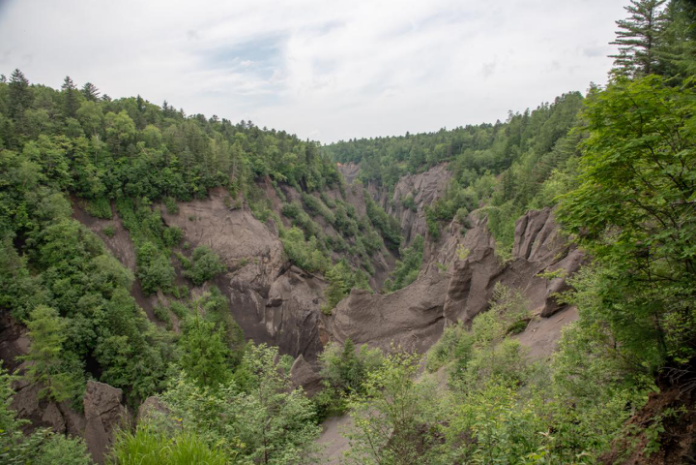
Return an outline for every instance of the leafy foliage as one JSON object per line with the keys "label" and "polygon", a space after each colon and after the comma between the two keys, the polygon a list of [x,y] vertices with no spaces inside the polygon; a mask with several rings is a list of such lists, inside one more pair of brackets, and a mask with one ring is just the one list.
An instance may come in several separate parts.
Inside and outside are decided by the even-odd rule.
{"label": "leafy foliage", "polygon": [[423,256],[424,240],[422,236],[418,235],[413,241],[410,246],[401,250],[401,260],[397,262],[390,278],[386,281],[384,286],[386,291],[392,292],[407,286],[417,279],[422,264]]}
{"label": "leafy foliage", "polygon": [[207,281],[224,272],[226,268],[217,254],[207,247],[203,246],[199,246],[192,252],[190,268],[183,273],[192,280],[195,285],[200,285]]}
{"label": "leafy foliage", "polygon": [[660,77],[652,76],[635,81],[617,81],[601,92],[597,91],[591,96],[584,114],[590,136],[585,143],[578,188],[563,197],[558,216],[565,226],[602,266],[601,274],[604,285],[596,285],[602,319],[611,326],[613,334],[627,353],[636,355],[654,369],[667,360],[688,359],[694,352],[693,340],[695,264],[693,239],[696,235],[692,203],[696,193],[695,108],[692,89],[667,87]]}
{"label": "leafy foliage", "polygon": [[257,346],[249,345],[233,380],[213,391],[202,388],[182,377],[164,394],[164,398],[177,416],[183,419],[184,430],[190,430],[209,444],[218,444],[232,463],[295,464],[308,455],[311,442],[318,436],[319,430],[312,421],[315,414],[312,404],[301,391],[292,389],[287,370],[279,359],[277,350],[263,345]]}

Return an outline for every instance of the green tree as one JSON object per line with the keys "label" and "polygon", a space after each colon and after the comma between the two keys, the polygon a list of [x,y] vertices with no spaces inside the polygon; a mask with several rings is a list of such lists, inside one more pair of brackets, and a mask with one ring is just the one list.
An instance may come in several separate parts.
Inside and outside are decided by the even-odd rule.
{"label": "green tree", "polygon": [[70,77],[67,75],[61,88],[63,100],[63,110],[65,117],[74,118],[80,105],[78,98],[78,91],[74,83]]}
{"label": "green tree", "polygon": [[21,118],[26,110],[29,109],[33,100],[33,96],[29,86],[29,82],[22,72],[18,68],[12,73],[8,87],[9,91],[8,96],[8,104],[9,116],[17,119]]}
{"label": "green tree", "polygon": [[671,0],[665,12],[667,20],[667,25],[658,45],[657,54],[660,61],[660,69],[666,76],[675,77],[674,82],[678,84],[680,80],[685,80],[696,74],[696,30],[693,26],[696,22],[696,4],[690,0]]}
{"label": "green tree", "polygon": [[69,398],[74,395],[79,382],[72,373],[66,370],[65,363],[62,356],[63,346],[66,340],[68,323],[65,319],[60,317],[56,309],[43,305],[39,305],[31,312],[27,323],[28,335],[31,341],[28,353],[21,359],[30,362],[25,375],[34,382],[41,386],[40,397],[46,397],[59,402]]}
{"label": "green tree", "polygon": [[212,322],[205,321],[202,316],[196,315],[185,322],[183,334],[179,344],[183,350],[181,360],[182,369],[201,387],[215,387],[224,382],[229,374],[227,356],[229,351],[224,342],[224,334],[222,328],[216,328]]}
{"label": "green tree", "polygon": [[183,273],[192,280],[195,285],[200,285],[212,279],[216,276],[226,271],[226,268],[217,254],[209,248],[205,246],[200,246],[193,250],[191,261],[191,266]]}
{"label": "green tree", "polygon": [[94,102],[98,101],[100,93],[96,86],[89,82],[86,82],[82,88],[81,91],[84,96],[86,100]]}
{"label": "green tree", "polygon": [[611,43],[619,46],[619,54],[609,56],[616,59],[614,72],[619,75],[632,77],[649,75],[657,71],[658,57],[656,51],[660,37],[665,27],[665,18],[662,7],[667,0],[631,0],[631,4],[625,7],[626,11],[630,14],[628,18],[616,21],[619,29],[616,33],[617,39]]}
{"label": "green tree", "polygon": [[[312,403],[301,390],[293,388],[289,373],[289,366],[278,353],[278,349],[262,345],[248,345],[242,364],[235,375],[236,382],[231,382],[215,391],[203,389],[182,377],[162,396],[171,407],[174,414],[182,418],[184,427],[191,428],[201,436],[209,438],[211,442],[228,448],[232,446],[231,454],[242,454],[241,460],[233,463],[254,463],[280,465],[312,462],[308,458],[312,443],[318,436],[321,428],[314,423],[315,413]],[[244,448],[233,447],[240,443]]]}
{"label": "green tree", "polygon": [[621,80],[608,86],[604,91],[594,90],[583,114],[590,135],[583,145],[579,186],[562,198],[558,216],[564,226],[602,267],[603,284],[596,287],[604,311],[602,315],[626,355],[634,357],[636,365],[656,368],[667,360],[689,359],[695,351],[694,296],[696,292],[696,224],[693,220],[693,200],[696,195],[696,107],[692,88],[667,87],[661,77],[651,76],[633,82]]}
{"label": "green tree", "polygon": [[381,368],[368,374],[367,379],[364,384],[364,394],[353,397],[349,403],[356,430],[349,435],[354,444],[349,456],[350,463],[363,464],[396,464],[400,465],[428,463],[424,456],[428,447],[424,442],[430,439],[421,433],[421,428],[431,422],[433,417],[429,415],[434,407],[433,387],[425,383],[416,383],[414,378],[418,367],[418,357],[398,351],[394,354],[386,357]]}

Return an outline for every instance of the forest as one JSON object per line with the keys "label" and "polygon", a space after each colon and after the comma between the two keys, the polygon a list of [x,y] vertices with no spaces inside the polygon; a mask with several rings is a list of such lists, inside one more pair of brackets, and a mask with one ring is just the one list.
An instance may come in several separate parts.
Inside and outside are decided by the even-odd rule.
{"label": "forest", "polygon": [[[78,87],[68,76],[59,90],[31,82],[19,69],[0,79],[0,315],[23,327],[30,344],[11,369],[0,365],[0,462],[10,464],[95,464],[83,438],[32,426],[11,407],[19,382],[39,386],[39,400],[81,411],[87,383],[97,381],[123,390],[124,407],[133,411],[155,395],[165,408],[117,430],[102,464],[323,464],[318,439],[325,419],[348,414],[354,423],[345,464],[696,464],[696,212],[696,5],[690,0],[631,0],[616,33],[617,54],[606,86],[592,85],[585,94],[574,90],[522,113],[510,112],[507,120],[427,133],[344,141],[325,145],[247,122],[194,115],[138,97],[111,99],[90,82]],[[247,212],[281,241],[283,262],[322,282],[321,321],[330,321],[352,291],[389,295],[406,288],[423,273],[425,248],[438,248],[445,231],[454,224],[463,237],[475,221],[485,220],[500,261],[510,263],[518,218],[533,209],[551,208],[565,237],[590,257],[559,298],[578,309],[579,319],[566,327],[550,360],[532,360],[516,337],[533,319],[522,291],[498,282],[487,310],[471,322],[447,325],[438,341],[424,354],[402,349],[397,341],[386,351],[347,340],[327,342],[316,361],[321,376],[320,387],[312,397],[293,381],[294,355],[249,337],[228,310],[236,303],[219,286],[233,267],[209,246],[185,242],[182,229],[163,220],[187,203],[207,200],[213,192],[222,192],[228,212]],[[400,179],[445,164],[451,176],[444,193],[423,209],[428,231],[406,245],[400,224],[369,192],[393,193]],[[96,233],[77,219],[83,209],[90,218],[119,222],[134,247],[134,268],[121,263],[103,240],[117,233],[112,225]],[[359,164],[358,181],[347,185],[336,164]],[[391,201],[402,211],[416,211],[415,193]],[[150,318],[132,290],[159,301]],[[652,406],[657,395],[677,391],[676,399],[658,409]],[[455,260],[466,261],[469,251],[458,248]],[[381,260],[393,264],[387,271],[380,269]]]}

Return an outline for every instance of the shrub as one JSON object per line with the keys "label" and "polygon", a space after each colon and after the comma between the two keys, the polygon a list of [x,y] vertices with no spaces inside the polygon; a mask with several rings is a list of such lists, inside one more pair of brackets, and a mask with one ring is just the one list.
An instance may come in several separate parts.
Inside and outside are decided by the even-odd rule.
{"label": "shrub", "polygon": [[290,261],[299,267],[310,272],[324,272],[330,265],[330,260],[318,249],[319,245],[316,237],[312,236],[308,242],[305,239],[304,233],[298,227],[293,227],[289,229],[282,229],[280,232],[280,237],[283,244],[285,254]]}
{"label": "shrub", "polygon": [[89,200],[86,205],[86,210],[91,216],[102,219],[112,219],[113,215],[110,202],[108,198],[104,197],[99,197],[94,199]]}
{"label": "shrub", "polygon": [[143,290],[146,294],[151,294],[160,289],[166,292],[172,289],[176,276],[175,271],[167,257],[150,242],[145,242],[137,251],[138,276]]}
{"label": "shrub", "polygon": [[174,215],[178,213],[178,205],[176,201],[177,200],[172,197],[165,197],[164,202],[165,207],[167,211],[170,215]]}
{"label": "shrub", "polygon": [[190,268],[184,271],[184,275],[188,277],[196,285],[200,285],[212,279],[216,276],[226,271],[226,268],[217,254],[206,246],[200,246],[193,250],[190,266]]}
{"label": "shrub", "polygon": [[168,227],[163,230],[162,236],[165,247],[173,247],[179,244],[182,238],[182,231],[177,227]]}
{"label": "shrub", "polygon": [[171,320],[168,309],[164,307],[163,307],[158,306],[153,308],[153,312],[155,317],[160,321],[166,323],[171,323]]}
{"label": "shrub", "polygon": [[163,432],[159,432],[146,425],[138,427],[135,433],[121,431],[118,435],[108,462],[114,465],[188,465],[192,464],[223,465],[228,463],[226,454],[219,449],[210,447],[204,440],[193,433],[186,431],[178,431],[173,438]]}

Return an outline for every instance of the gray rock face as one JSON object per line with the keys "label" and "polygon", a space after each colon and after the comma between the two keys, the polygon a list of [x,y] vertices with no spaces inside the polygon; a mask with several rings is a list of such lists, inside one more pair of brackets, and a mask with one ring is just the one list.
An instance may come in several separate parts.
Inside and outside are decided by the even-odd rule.
{"label": "gray rock face", "polygon": [[293,364],[290,371],[290,376],[295,387],[302,387],[308,396],[312,397],[322,389],[321,381],[322,379],[317,369],[307,362],[301,354]]}
{"label": "gray rock face", "polygon": [[359,174],[360,170],[360,166],[357,164],[351,162],[349,163],[337,163],[337,168],[344,178],[348,184],[353,184],[353,183]]}
{"label": "gray rock face", "polygon": [[[484,221],[477,222],[473,229],[468,231],[462,245],[469,250],[469,255],[463,260],[458,258],[455,263],[445,306],[445,313],[448,320],[453,322],[461,320],[468,323],[479,313],[487,309],[492,293],[494,285],[499,282],[522,291],[527,299],[531,310],[543,317],[548,317],[568,307],[558,299],[556,294],[571,289],[565,280],[578,270],[583,262],[583,254],[565,241],[553,219],[552,211],[548,208],[540,211],[531,211],[519,219],[516,224],[514,247],[511,260],[505,263],[495,256],[491,238]],[[549,280],[539,277],[538,273],[559,271],[559,277]]]}
{"label": "gray rock face", "polygon": [[4,368],[11,372],[18,368],[21,363],[16,357],[27,354],[30,342],[26,334],[26,328],[13,319],[8,310],[0,309],[0,360],[2,360]]}
{"label": "gray rock face", "polygon": [[[389,196],[384,191],[373,186],[367,186],[373,197],[384,209],[387,213],[399,220],[404,238],[404,245],[408,246],[418,235],[426,236],[427,230],[425,215],[425,207],[429,205],[443,194],[451,178],[451,174],[447,169],[447,164],[439,164],[424,172],[413,175],[402,176],[394,188],[393,195]],[[403,205],[403,201],[409,196],[412,197],[415,209],[408,208]]]}
{"label": "gray rock face", "polygon": [[326,318],[328,331],[333,339],[341,343],[349,338],[356,344],[367,344],[387,350],[394,344],[400,345],[404,350],[423,352],[439,338],[444,326],[444,315],[443,310],[448,278],[435,271],[421,275],[415,282],[403,289],[387,295],[374,294],[363,290],[354,289],[347,298],[340,302],[334,310],[334,316]]}
{"label": "gray rock face", "polygon": [[114,441],[114,430],[118,427],[128,423],[128,412],[122,404],[122,390],[113,387],[106,384],[90,380],[87,384],[83,401],[86,422],[84,436],[87,448],[96,463],[104,463],[106,453]]}

